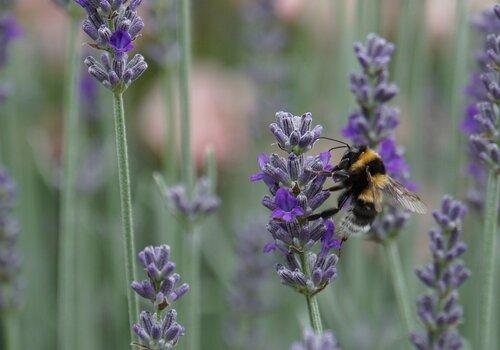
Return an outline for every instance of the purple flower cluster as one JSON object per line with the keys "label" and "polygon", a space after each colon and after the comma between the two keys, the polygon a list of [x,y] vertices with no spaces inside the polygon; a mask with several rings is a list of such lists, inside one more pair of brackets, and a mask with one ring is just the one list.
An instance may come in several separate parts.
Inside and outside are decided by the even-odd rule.
{"label": "purple flower cluster", "polygon": [[468,192],[468,199],[475,208],[479,209],[483,206],[486,188],[487,170],[500,171],[500,151],[499,147],[500,137],[499,113],[498,108],[500,101],[500,20],[498,16],[500,5],[496,5],[493,9],[486,10],[473,23],[484,38],[483,48],[475,54],[478,69],[472,73],[468,86],[464,89],[472,102],[467,106],[464,119],[461,126],[462,131],[469,137],[469,161],[468,172],[475,181]]}
{"label": "purple flower cluster", "polygon": [[272,265],[271,259],[267,256],[263,258],[261,254],[267,238],[265,234],[266,226],[262,223],[257,224],[253,223],[244,229],[239,231],[237,235],[237,240],[236,253],[238,261],[234,283],[238,290],[230,295],[230,302],[236,313],[257,314],[265,310],[268,306],[262,293],[263,285],[267,278],[269,269]]}
{"label": "purple flower cluster", "polygon": [[137,15],[137,9],[143,0],[74,0],[86,10],[88,18],[83,21],[82,29],[93,41],[90,46],[103,51],[99,62],[92,55],[86,58],[85,63],[88,67],[89,74],[96,78],[101,84],[115,92],[121,93],[147,69],[147,65],[142,55],[137,54],[129,61],[128,54],[134,47],[133,42],[139,35],[144,26],[144,21]]}
{"label": "purple flower cluster", "polygon": [[243,36],[242,41],[246,47],[246,64],[249,68],[248,74],[258,89],[258,108],[255,112],[255,120],[253,125],[258,136],[265,122],[261,116],[265,116],[277,110],[284,108],[289,94],[287,90],[289,65],[284,54],[288,39],[286,29],[276,16],[275,1],[271,0],[257,0],[247,2],[242,6]]}
{"label": "purple flower cluster", "polygon": [[147,50],[148,56],[155,60],[158,65],[169,68],[177,63],[180,58],[180,48],[177,39],[177,29],[178,23],[176,11],[176,0],[150,0],[148,10],[148,20],[149,35],[150,39],[147,45]]}
{"label": "purple flower cluster", "polygon": [[267,238],[265,223],[253,223],[238,231],[236,240],[237,244],[236,249],[237,264],[235,276],[233,280],[233,289],[229,297],[232,312],[229,324],[224,332],[230,348],[257,349],[263,347],[261,330],[257,324],[258,317],[269,311],[272,305],[269,296],[265,294],[265,288],[268,281],[273,264],[271,256],[267,255],[262,256],[262,250]]}
{"label": "purple flower cluster", "polygon": [[135,280],[130,287],[139,295],[153,304],[154,312],[142,311],[139,318],[139,323],[133,325],[133,330],[137,335],[140,341],[139,345],[148,349],[157,350],[169,349],[176,346],[180,338],[185,332],[184,327],[177,323],[177,313],[175,309],[171,308],[173,303],[183,296],[189,290],[189,286],[185,283],[179,286],[178,285],[180,278],[179,274],[173,272],[175,268],[175,262],[169,261],[170,253],[170,247],[165,245],[155,247],[149,246],[138,254],[141,263],[149,279],[140,282]]}
{"label": "purple flower cluster", "polygon": [[220,205],[220,199],[212,193],[210,182],[208,178],[203,177],[198,180],[192,195],[190,198],[184,185],[178,185],[168,188],[165,195],[173,213],[182,219],[190,221],[195,221],[215,211]]}
{"label": "purple flower cluster", "polygon": [[[0,70],[4,67],[7,62],[10,43],[17,38],[22,34],[22,29],[18,24],[14,16],[10,12],[6,11],[2,11],[0,14]],[[9,86],[3,83],[0,86],[0,102],[3,102],[5,98],[9,95],[10,91]]]}
{"label": "purple flower cluster", "polygon": [[418,298],[417,305],[417,310],[419,317],[426,329],[425,332],[411,334],[411,340],[416,349],[422,350],[447,349],[460,349],[463,343],[457,329],[463,315],[463,309],[458,303],[459,296],[458,289],[471,274],[459,257],[466,251],[467,247],[461,240],[462,226],[462,220],[466,212],[466,206],[448,196],[444,196],[442,203],[441,211],[433,211],[434,218],[440,228],[431,229],[429,233],[430,241],[429,246],[432,256],[432,260],[429,264],[416,269],[417,276],[431,290]]}
{"label": "purple flower cluster", "polygon": [[[393,44],[373,33],[367,36],[366,43],[356,43],[353,48],[362,69],[360,74],[351,74],[350,80],[351,84],[351,91],[355,97],[359,107],[349,116],[347,125],[342,131],[342,135],[350,139],[357,145],[366,145],[378,151],[385,164],[389,175],[403,183],[410,189],[414,190],[416,186],[409,181],[410,169],[404,157],[404,150],[395,143],[395,130],[399,123],[398,117],[399,113],[398,109],[389,105],[390,101],[395,97],[398,92],[397,85],[389,80],[389,67],[395,48]],[[369,238],[382,243],[389,238],[396,236],[405,225],[409,217],[404,211],[388,206],[383,214],[378,216],[372,225]]]}
{"label": "purple flower cluster", "polygon": [[[267,228],[275,241],[265,246],[265,251],[269,252],[277,249],[284,254],[286,263],[277,265],[277,272],[284,284],[307,296],[314,295],[326,287],[336,276],[337,257],[331,250],[340,247],[340,241],[335,237],[333,221],[320,219],[310,221],[306,218],[322,205],[330,197],[330,192],[322,189],[327,178],[323,173],[332,169],[329,152],[313,156],[306,155],[321,135],[322,127],[318,125],[312,127],[312,117],[310,112],[298,117],[285,112],[277,112],[275,123],[270,124],[270,129],[277,139],[279,147],[288,154],[284,157],[277,154],[259,156],[260,172],[250,177],[251,181],[263,181],[268,187],[270,194],[263,197],[262,204],[271,211]],[[319,253],[315,253],[311,250],[319,241],[321,246]]]}
{"label": "purple flower cluster", "polygon": [[21,260],[20,254],[17,250],[17,244],[20,231],[19,223],[13,217],[13,208],[16,197],[16,190],[15,185],[11,177],[6,170],[0,168],[0,311],[16,308],[20,305],[21,285],[19,275]]}
{"label": "purple flower cluster", "polygon": [[388,102],[396,96],[398,89],[396,85],[389,81],[389,72],[388,67],[394,51],[394,45],[375,34],[368,34],[366,44],[356,43],[354,49],[358,60],[362,68],[362,73],[350,75],[351,91],[354,95],[359,106],[349,117],[347,126],[342,130],[342,134],[352,140],[355,144],[366,145],[373,148],[383,140],[394,136],[394,130],[399,124],[398,116],[399,112],[396,108],[389,106]]}
{"label": "purple flower cluster", "polygon": [[310,330],[305,330],[302,341],[294,343],[290,348],[290,350],[340,350],[340,346],[339,346],[334,334],[328,330],[321,334],[317,334]]}

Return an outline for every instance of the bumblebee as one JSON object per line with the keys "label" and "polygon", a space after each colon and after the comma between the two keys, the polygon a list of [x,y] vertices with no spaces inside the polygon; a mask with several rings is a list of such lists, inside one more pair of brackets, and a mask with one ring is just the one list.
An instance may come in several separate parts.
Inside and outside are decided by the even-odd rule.
{"label": "bumblebee", "polygon": [[402,184],[388,175],[383,161],[379,154],[365,145],[352,147],[341,141],[330,139],[344,144],[347,149],[340,161],[331,171],[325,173],[339,183],[325,190],[334,191],[342,191],[337,200],[337,207],[326,210],[320,213],[308,216],[308,220],[315,220],[319,218],[328,218],[339,212],[350,199],[350,204],[337,229],[338,236],[344,241],[351,235],[367,233],[377,214],[381,212],[383,200],[389,200],[403,208],[412,212],[422,214],[426,213],[426,207],[417,194],[409,190]]}

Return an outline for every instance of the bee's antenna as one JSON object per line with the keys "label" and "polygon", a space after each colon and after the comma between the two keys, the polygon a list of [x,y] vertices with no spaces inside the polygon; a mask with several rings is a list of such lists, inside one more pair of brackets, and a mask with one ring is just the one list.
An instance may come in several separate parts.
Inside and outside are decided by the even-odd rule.
{"label": "bee's antenna", "polygon": [[347,147],[350,151],[350,147],[351,148],[349,144],[343,141],[332,138],[326,137],[319,137],[319,139],[323,139],[339,143],[345,145],[342,147]]}
{"label": "bee's antenna", "polygon": [[328,151],[329,152],[336,149],[347,148],[349,148],[345,145],[341,145],[343,146],[338,146],[330,148]]}

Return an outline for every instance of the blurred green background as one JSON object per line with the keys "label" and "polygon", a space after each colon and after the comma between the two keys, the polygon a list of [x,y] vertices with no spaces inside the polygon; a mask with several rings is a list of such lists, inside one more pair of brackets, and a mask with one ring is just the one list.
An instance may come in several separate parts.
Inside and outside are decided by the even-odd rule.
{"label": "blurred green background", "polygon": [[[231,307],[230,294],[239,290],[236,281],[238,233],[254,222],[265,222],[267,211],[259,205],[266,188],[249,183],[248,176],[255,172],[258,153],[275,151],[267,127],[279,108],[298,114],[311,111],[317,123],[324,124],[326,136],[337,137],[355,103],[349,91],[348,73],[358,70],[351,45],[375,31],[397,45],[391,71],[400,91],[396,101],[402,113],[397,142],[405,147],[413,175],[428,206],[434,210],[445,192],[464,200],[468,181],[465,171],[466,147],[458,131],[466,101],[463,91],[473,61],[472,50],[482,44],[470,27],[471,18],[492,5],[495,1],[469,0],[278,0],[268,23],[247,17],[250,0],[193,0],[192,142],[197,168],[201,174],[206,146],[214,146],[218,165],[218,193],[223,201],[220,210],[203,225],[202,262],[203,314],[202,349],[236,349],[234,334],[247,345],[248,329],[258,330],[256,349],[287,349],[290,343],[300,338],[301,328],[308,323],[303,297],[280,285],[273,268],[274,257],[270,261],[263,297],[269,305],[263,314],[245,315]],[[23,349],[55,350],[59,190],[66,39],[69,23],[67,12],[48,0],[21,0],[14,10],[26,33],[14,45],[9,63],[1,78],[12,82],[15,91],[0,109],[0,141],[2,158],[18,183],[19,197],[16,210],[22,226],[20,249],[24,258],[22,274],[26,287],[21,317]],[[96,85],[94,99],[80,106],[81,143],[79,148],[81,185],[78,198],[77,312],[73,317],[78,326],[78,349],[126,349],[129,343],[117,183],[110,92]],[[144,0],[145,35],[137,42],[137,50],[145,55],[150,68],[126,94],[126,101],[137,242],[138,250],[149,244],[167,243],[172,246],[174,259],[179,260],[179,236],[153,180],[153,171],[164,172],[165,112],[177,117],[177,65],[174,59],[167,70],[153,58],[154,35],[149,30],[148,0]],[[373,243],[353,238],[342,253],[336,281],[319,296],[325,327],[335,331],[344,349],[401,349],[409,346],[398,314],[382,251]],[[433,225],[431,215],[412,218],[408,229],[400,237],[399,244],[412,301],[423,289],[412,269],[428,259],[426,231]],[[474,321],[477,316],[474,291],[480,215],[472,210],[466,220],[465,239],[471,248],[464,257],[474,274],[461,290],[466,320],[460,331],[471,341],[475,338]],[[248,33],[266,29],[268,24],[287,38],[272,50],[262,50],[248,41]],[[277,67],[285,70],[284,78],[267,84],[252,77],[254,67]],[[82,57],[91,50],[80,37]],[[179,145],[168,157],[176,165]],[[280,93],[279,104],[266,99]],[[174,184],[177,176],[174,170],[167,179]],[[171,81],[169,98],[163,81]],[[81,79],[87,79],[82,62]],[[497,302],[495,316],[498,320],[500,307]],[[496,333],[496,344],[500,344],[500,334]]]}

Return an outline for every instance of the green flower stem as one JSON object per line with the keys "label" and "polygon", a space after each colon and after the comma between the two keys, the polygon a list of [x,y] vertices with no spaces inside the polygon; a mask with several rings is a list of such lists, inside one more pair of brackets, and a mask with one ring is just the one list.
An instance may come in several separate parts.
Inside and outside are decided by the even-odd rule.
{"label": "green flower stem", "polygon": [[[306,296],[307,303],[309,316],[311,324],[311,326],[315,333],[320,334],[323,332],[323,328],[317,298],[316,296]],[[307,253],[301,253],[300,256],[302,268],[305,275],[309,280],[311,273],[307,260]]]}
{"label": "green flower stem", "polygon": [[[191,56],[191,4],[190,0],[182,0],[180,6],[177,6],[177,15],[179,22],[179,41],[181,49],[180,70],[180,106],[181,116],[180,120],[181,134],[182,169],[182,178],[185,184],[188,196],[192,194],[194,183],[194,172],[191,148],[190,121],[190,78]],[[195,227],[190,223],[186,222],[182,231],[182,242],[183,262],[182,267],[184,271],[183,275],[190,283],[191,291],[184,302],[185,308],[184,308],[187,318],[187,330],[186,349],[191,350],[198,350],[200,347],[200,330],[201,304],[200,299],[201,295],[200,290],[201,283],[200,274],[200,254],[198,233]]]}
{"label": "green flower stem", "polygon": [[79,21],[77,15],[72,15],[70,26],[67,37],[67,46],[66,81],[64,89],[64,114],[65,118],[64,125],[64,171],[61,204],[59,242],[58,311],[58,338],[59,350],[75,349],[76,329],[76,323],[73,318],[76,311],[76,232],[77,228],[76,221],[76,207],[77,203],[76,184],[78,161],[78,141],[79,137],[78,122],[78,108],[76,100],[76,90],[78,69],[80,65],[78,61],[79,53],[77,42],[77,38],[79,27]]}
{"label": "green flower stem", "polygon": [[21,339],[19,320],[15,311],[8,311],[3,315],[5,316],[1,319],[3,331],[4,345],[2,349],[9,350],[21,350],[22,348],[20,342]]}
{"label": "green flower stem", "polygon": [[200,333],[201,329],[200,325],[201,315],[201,287],[200,258],[200,236],[199,228],[191,223],[186,223],[186,229],[183,233],[182,248],[182,265],[185,271],[183,275],[190,287],[189,293],[184,298],[183,302],[186,306],[185,311],[187,335],[185,341],[186,349],[192,350],[196,350],[200,349]]}
{"label": "green flower stem", "polygon": [[167,68],[163,68],[163,81],[165,101],[165,139],[164,160],[163,164],[166,181],[170,184],[176,180],[176,137],[175,113],[173,83],[172,71]]}
{"label": "green flower stem", "polygon": [[385,254],[388,260],[388,264],[390,272],[390,277],[392,281],[395,295],[401,318],[404,323],[406,333],[408,334],[416,329],[413,321],[411,309],[409,301],[410,297],[405,279],[404,280],[403,268],[396,240],[390,238],[383,246],[385,250]]}
{"label": "green flower stem", "polygon": [[481,237],[482,245],[482,265],[480,269],[480,279],[478,284],[480,289],[479,296],[480,314],[477,332],[478,336],[478,344],[477,349],[491,349],[491,332],[493,320],[492,313],[494,306],[494,277],[496,242],[499,202],[498,204],[499,193],[499,182],[500,178],[497,173],[490,171],[487,185],[484,217],[483,236]]}
{"label": "green flower stem", "polygon": [[118,170],[119,186],[123,232],[124,236],[123,238],[125,254],[125,264],[127,287],[127,294],[129,323],[131,335],[133,336],[132,327],[136,320],[139,314],[139,307],[136,295],[130,287],[129,287],[133,280],[136,280],[134,232],[133,223],[130,178],[128,156],[125,118],[124,111],[123,97],[122,93],[114,93],[114,108],[115,130],[117,152]]}
{"label": "green flower stem", "polygon": [[205,153],[205,170],[208,178],[210,182],[211,190],[212,194],[216,192],[217,180],[217,162],[216,158],[215,151],[212,145],[211,145],[206,148]]}
{"label": "green flower stem", "polygon": [[[469,60],[463,58],[468,56],[469,30],[471,26],[469,25],[470,17],[469,6],[470,0],[459,0],[455,2],[456,14],[456,34],[452,59],[452,68],[450,80],[450,105],[449,114],[451,117],[451,122],[450,129],[455,131],[459,129],[459,124],[463,114],[462,112],[464,103],[463,92],[463,88],[466,84],[469,73],[467,67]],[[464,154],[461,141],[462,136],[462,132],[454,132],[451,147],[450,146],[449,164],[450,168],[461,169],[462,157]],[[459,172],[453,172],[445,177],[445,181],[450,193],[456,193],[460,186]]]}
{"label": "green flower stem", "polygon": [[181,49],[180,72],[180,102],[181,118],[180,122],[181,126],[181,147],[183,163],[182,170],[182,175],[186,185],[188,193],[191,193],[194,182],[194,173],[191,149],[190,120],[190,96],[189,92],[190,86],[191,47],[191,27],[190,0],[182,0],[180,6],[177,6],[178,10],[179,28],[179,40]]}

